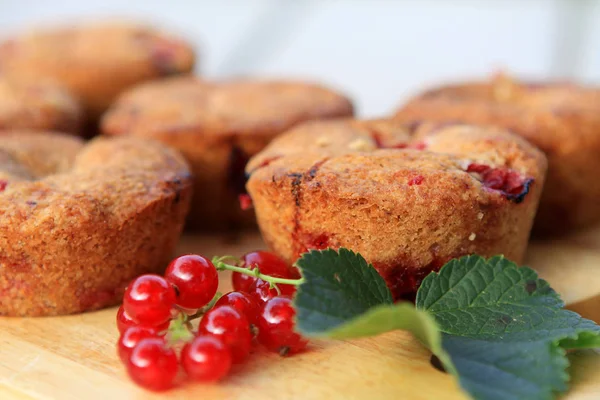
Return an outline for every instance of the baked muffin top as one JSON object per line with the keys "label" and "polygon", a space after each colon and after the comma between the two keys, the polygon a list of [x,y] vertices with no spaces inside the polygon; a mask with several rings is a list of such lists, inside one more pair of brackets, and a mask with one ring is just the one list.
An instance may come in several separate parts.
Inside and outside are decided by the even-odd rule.
{"label": "baked muffin top", "polygon": [[472,82],[443,86],[423,93],[420,98],[432,99],[438,97],[445,97],[457,99],[470,99],[515,106],[536,109],[592,111],[600,109],[600,89],[566,81],[546,82],[521,81],[504,74],[498,74],[488,81]]}
{"label": "baked muffin top", "polygon": [[327,118],[352,115],[353,109],[351,102],[344,96],[331,90],[315,84],[287,81],[268,81],[240,80],[224,82],[209,82],[191,77],[179,77],[166,80],[143,84],[124,93],[102,119],[102,131],[108,134],[130,134],[146,136],[180,134],[202,135],[205,140],[214,135],[221,138],[242,135],[272,135],[280,133],[300,122],[311,119]]}
{"label": "baked muffin top", "polygon": [[[191,180],[187,164],[180,154],[155,141],[136,138],[97,138],[87,144],[77,137],[47,132],[11,132],[0,137],[0,221],[13,221],[29,217],[57,218],[64,215],[67,205],[74,211],[69,217],[87,218],[81,212],[106,213],[118,217],[131,213],[163,196],[168,187],[180,185],[186,180]],[[14,210],[21,210],[17,215]],[[36,222],[32,219],[32,227]]]}
{"label": "baked muffin top", "polygon": [[190,46],[181,40],[144,25],[124,22],[103,22],[34,30],[19,36],[9,39],[0,44],[0,72],[31,78],[44,77],[54,78],[67,86],[95,113],[101,112],[113,95],[117,94],[122,85],[128,85],[148,79],[190,71],[194,64],[194,53]]}
{"label": "baked muffin top", "polygon": [[71,133],[75,133],[80,129],[83,118],[81,107],[69,92],[63,88],[50,82],[39,81],[35,82],[11,79],[0,76],[0,131],[14,129],[43,130],[58,130]]}
{"label": "baked muffin top", "polygon": [[266,149],[251,159],[246,168],[252,179],[264,179],[303,171],[309,173],[315,165],[322,177],[324,171],[335,171],[336,180],[342,179],[346,182],[339,189],[353,193],[379,193],[384,197],[391,194],[381,190],[382,183],[386,181],[390,188],[406,183],[410,185],[422,183],[412,180],[432,173],[440,183],[438,190],[443,190],[441,175],[477,184],[469,186],[470,190],[479,191],[483,188],[491,197],[499,194],[517,203],[523,201],[533,180],[543,180],[546,170],[546,158],[541,152],[520,137],[497,128],[485,128],[460,124],[453,125],[429,123],[413,126],[390,120],[361,121],[348,119],[333,121],[312,121],[298,126],[272,141]]}
{"label": "baked muffin top", "polygon": [[109,66],[125,66],[140,62],[152,64],[161,75],[189,68],[195,58],[187,45],[178,39],[167,35],[145,25],[121,22],[101,22],[62,28],[33,30],[21,36],[6,41],[0,47],[0,59],[7,62],[20,58],[46,63],[69,64],[84,66],[88,63]]}
{"label": "baked muffin top", "polygon": [[500,73],[488,81],[472,82],[442,86],[424,93],[412,99],[397,111],[394,118],[406,122],[417,122],[421,120],[438,121],[450,121],[502,127],[522,135],[549,154],[573,151],[597,137],[595,130],[585,129],[577,129],[577,126],[600,125],[600,89],[568,82],[534,82],[520,81]]}

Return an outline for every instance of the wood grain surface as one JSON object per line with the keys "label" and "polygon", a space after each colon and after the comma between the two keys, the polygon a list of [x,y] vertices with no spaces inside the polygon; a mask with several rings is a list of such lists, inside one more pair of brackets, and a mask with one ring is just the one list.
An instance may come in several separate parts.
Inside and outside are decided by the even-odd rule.
{"label": "wood grain surface", "polygon": [[[183,381],[177,388],[163,395],[155,394],[142,390],[130,382],[116,355],[115,345],[118,335],[114,320],[116,308],[74,316],[29,319],[21,318],[0,318],[0,399],[158,399],[162,398],[185,399],[353,399],[466,399],[452,378],[430,366],[430,354],[408,333],[394,332],[376,337],[344,342],[312,341],[308,352],[289,358],[282,358],[256,347],[249,362],[236,368],[228,379],[217,385],[192,384]],[[571,307],[591,319],[600,320],[600,228],[552,242],[532,242],[528,256],[528,264],[533,267],[559,291]],[[233,237],[185,236],[180,243],[179,253],[201,253],[209,256],[229,254],[238,255],[264,246],[257,233]],[[572,388],[565,398],[575,400],[600,399],[600,353],[590,351],[571,354]],[[221,292],[229,289],[229,276],[223,272]]]}

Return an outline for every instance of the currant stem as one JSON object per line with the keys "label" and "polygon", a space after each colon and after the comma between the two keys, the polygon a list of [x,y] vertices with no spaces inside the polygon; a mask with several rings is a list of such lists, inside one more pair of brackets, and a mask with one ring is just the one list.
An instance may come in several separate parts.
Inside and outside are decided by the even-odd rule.
{"label": "currant stem", "polygon": [[243,261],[239,258],[234,256],[229,256],[225,255],[227,256],[216,257],[218,256],[213,257],[212,261],[214,265],[220,262],[225,262],[229,261],[239,265]]}
{"label": "currant stem", "polygon": [[274,277],[260,273],[259,268],[247,269],[249,268],[240,267],[229,264],[222,261],[222,258],[216,258],[212,260],[217,270],[227,270],[240,273],[246,275],[253,276],[269,283],[273,285],[280,284],[285,284],[289,285],[298,286],[304,282],[304,278],[294,279],[288,279],[284,278]]}
{"label": "currant stem", "polygon": [[202,316],[214,306],[218,300],[222,297],[222,293],[218,292],[217,292],[213,298],[208,304],[201,308],[195,313],[187,316],[187,321],[191,321],[195,319],[199,318]]}
{"label": "currant stem", "polygon": [[174,345],[181,341],[187,342],[195,337],[188,326],[188,322],[186,316],[182,313],[176,318],[172,320],[168,329],[167,339],[170,345]]}

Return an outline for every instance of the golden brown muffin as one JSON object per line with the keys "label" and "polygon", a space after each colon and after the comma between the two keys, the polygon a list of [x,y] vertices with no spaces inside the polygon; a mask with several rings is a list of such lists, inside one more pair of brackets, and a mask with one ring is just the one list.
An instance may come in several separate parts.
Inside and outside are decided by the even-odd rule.
{"label": "golden brown muffin", "polygon": [[189,45],[181,40],[159,32],[147,26],[123,23],[97,23],[77,26],[37,30],[6,41],[0,44],[0,72],[26,79],[35,80],[42,78],[49,78],[59,81],[81,100],[90,119],[95,121],[121,91],[133,85],[145,81],[170,75],[188,72],[193,68],[194,60],[193,51]]}
{"label": "golden brown muffin", "polygon": [[0,315],[21,316],[59,315],[80,312],[117,304],[130,280],[143,273],[160,271],[166,267],[180,235],[191,197],[191,178],[186,162],[178,153],[155,142],[131,138],[96,139],[85,146],[78,138],[58,134],[20,132],[0,136]]}
{"label": "golden brown muffin", "polygon": [[443,87],[428,92],[410,101],[398,111],[395,119],[416,124],[420,121],[460,122],[493,126],[510,130],[524,137],[545,152],[549,165],[547,178],[534,228],[535,235],[553,235],[565,233],[573,229],[595,224],[600,221],[600,182],[595,175],[600,167],[600,90],[567,83],[539,84],[516,82],[504,76],[499,76],[489,82],[475,83]]}
{"label": "golden brown muffin", "polygon": [[544,155],[520,137],[498,129],[459,125],[447,127],[424,127],[411,136],[408,128],[397,122],[348,120],[306,123],[277,138],[266,149],[251,160],[246,169],[250,176],[247,187],[254,204],[260,229],[267,244],[278,254],[290,263],[307,250],[346,247],[362,254],[386,280],[395,298],[410,297],[427,274],[438,269],[450,259],[468,254],[492,255],[501,254],[517,262],[522,261],[543,185],[546,163]]}
{"label": "golden brown muffin", "polygon": [[190,77],[181,77],[142,85],[123,94],[102,120],[102,133],[109,135],[130,135],[155,138],[181,151],[189,162],[195,179],[194,188],[195,195],[189,220],[189,226],[206,229],[228,229],[256,225],[252,210],[241,210],[237,197],[245,191],[244,167],[249,158],[264,148],[276,135],[303,121],[353,115],[352,105],[347,98],[326,88],[308,83],[276,81],[237,81],[216,83],[206,82]]}
{"label": "golden brown muffin", "polygon": [[62,131],[68,133],[79,134],[82,126],[83,116],[81,108],[75,99],[63,88],[55,84],[46,82],[31,82],[0,77],[0,132],[14,129]]}

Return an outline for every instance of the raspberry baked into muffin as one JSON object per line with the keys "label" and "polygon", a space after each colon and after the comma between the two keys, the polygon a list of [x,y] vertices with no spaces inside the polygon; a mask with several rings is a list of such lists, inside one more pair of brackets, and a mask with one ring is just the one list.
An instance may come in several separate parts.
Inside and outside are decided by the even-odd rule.
{"label": "raspberry baked into muffin", "polygon": [[0,315],[19,316],[59,315],[80,312],[117,304],[122,297],[125,286],[135,277],[145,272],[158,272],[167,265],[181,232],[191,196],[191,178],[186,162],[178,153],[153,141],[130,138],[96,139],[86,145],[78,138],[54,133],[15,132],[0,136]]}
{"label": "raspberry baked into muffin", "polygon": [[252,210],[241,210],[237,196],[245,192],[244,168],[248,159],[261,150],[276,136],[291,127],[303,121],[348,116],[353,115],[353,106],[346,97],[329,89],[313,84],[285,81],[255,81],[245,80],[225,82],[207,82],[191,77],[180,77],[141,85],[123,94],[102,119],[102,133],[109,135],[132,135],[157,139],[181,151],[190,164],[195,179],[194,186],[195,195],[189,220],[189,226],[208,229],[227,229],[256,225]]}
{"label": "raspberry baked into muffin", "polygon": [[15,129],[40,130],[53,130],[76,134],[80,133],[83,117],[81,108],[75,99],[63,88],[52,83],[44,82],[31,82],[0,77],[0,132]]}
{"label": "raspberry baked into muffin", "polygon": [[546,153],[549,166],[546,182],[534,228],[535,235],[556,235],[577,228],[600,223],[600,182],[596,175],[600,166],[600,90],[567,83],[553,83],[535,84],[515,81],[501,75],[488,82],[474,83],[442,87],[425,93],[410,101],[396,113],[395,118],[400,121],[417,124],[421,121],[460,122],[500,127],[519,134]]}
{"label": "raspberry baked into muffin", "polygon": [[522,138],[499,129],[460,125],[444,127],[423,126],[411,136],[410,128],[394,121],[358,121],[348,120],[306,123],[291,130],[278,138],[251,160],[246,169],[250,176],[247,187],[254,204],[260,229],[267,244],[277,253],[290,263],[307,250],[346,247],[362,254],[386,280],[396,298],[411,297],[425,276],[452,258],[475,253],[487,256],[502,254],[518,263],[522,261],[543,185],[546,163],[544,155]]}
{"label": "raspberry baked into muffin", "polygon": [[102,22],[69,27],[36,30],[5,41],[0,44],[0,73],[35,81],[41,78],[50,78],[60,82],[81,100],[90,119],[95,120],[105,110],[118,94],[128,87],[141,82],[170,75],[188,72],[192,69],[194,62],[194,54],[192,49],[187,43],[146,26],[126,23]]}

